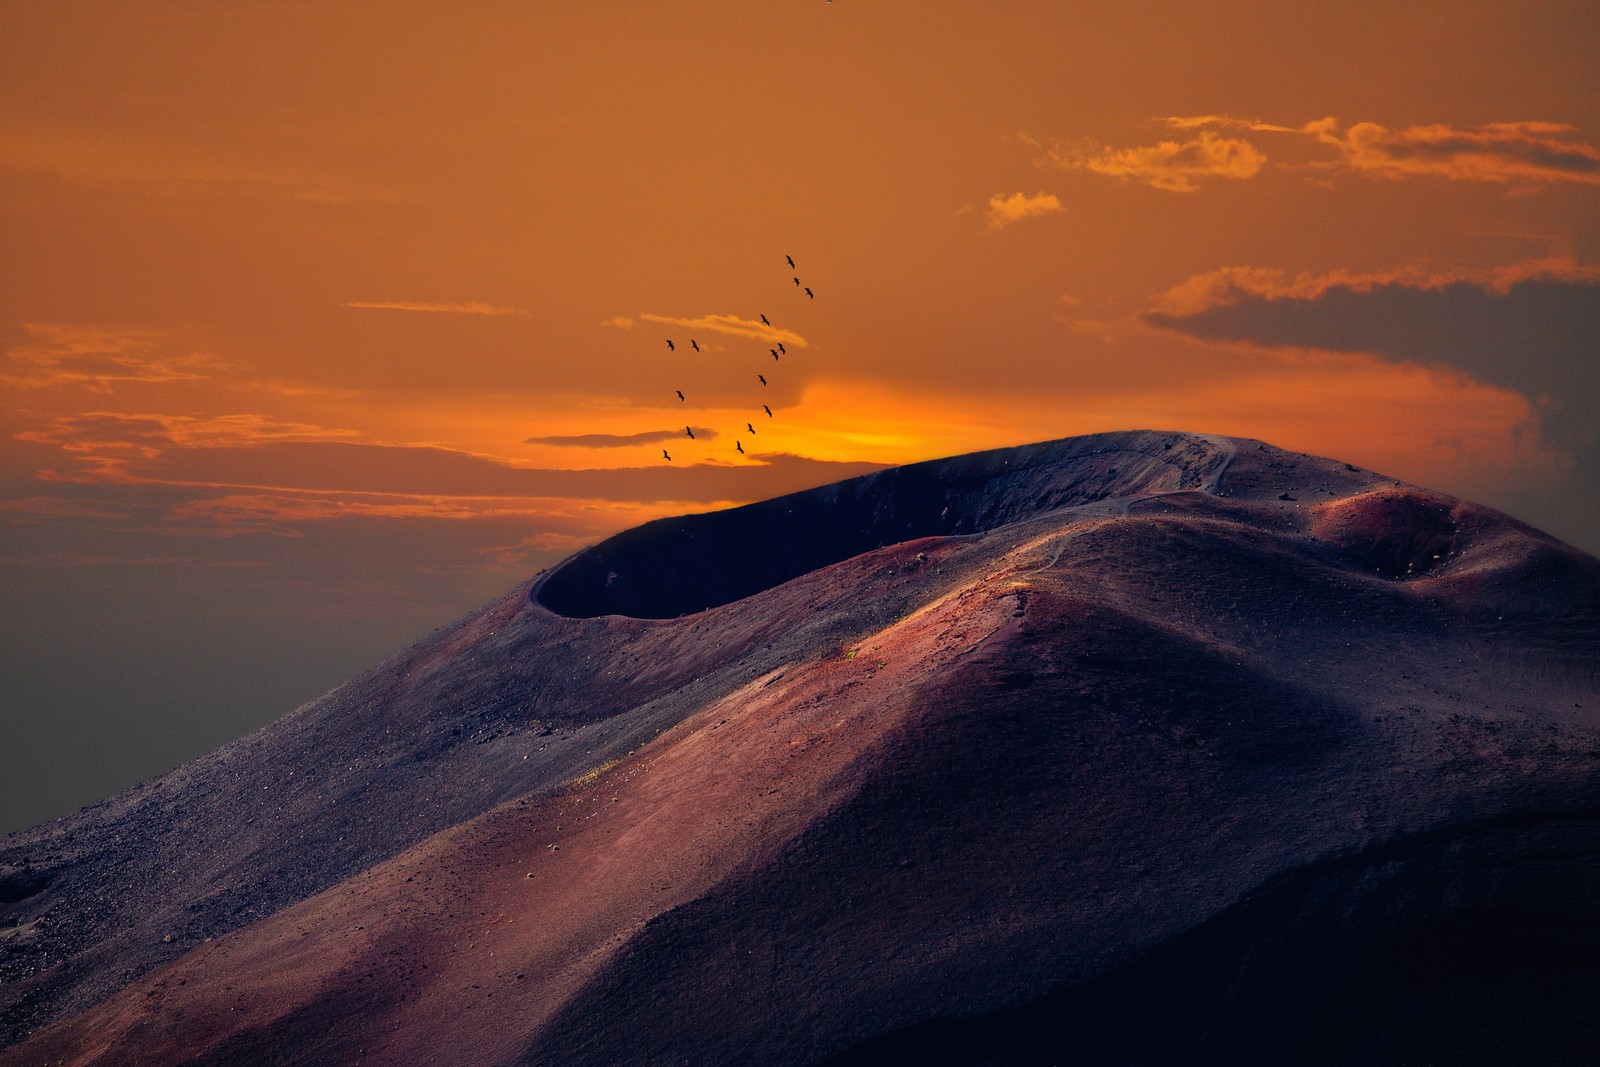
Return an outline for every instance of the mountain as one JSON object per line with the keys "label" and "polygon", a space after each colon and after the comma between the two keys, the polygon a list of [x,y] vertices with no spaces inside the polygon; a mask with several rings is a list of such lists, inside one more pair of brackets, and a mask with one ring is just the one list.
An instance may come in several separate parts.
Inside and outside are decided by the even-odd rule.
{"label": "mountain", "polygon": [[263,730],[117,797],[0,842],[0,1064],[1194,1063],[1593,1063],[1600,1044],[1600,562],[1500,513],[1334,461],[1206,434],[1107,433],[911,465],[728,511],[657,521],[601,542]]}

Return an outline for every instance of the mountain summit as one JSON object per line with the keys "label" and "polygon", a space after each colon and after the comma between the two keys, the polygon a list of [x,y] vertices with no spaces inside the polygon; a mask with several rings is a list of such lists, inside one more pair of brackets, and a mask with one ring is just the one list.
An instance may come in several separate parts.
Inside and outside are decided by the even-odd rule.
{"label": "mountain summit", "polygon": [[728,511],[660,520],[605,540],[263,730],[104,802],[0,843],[0,1063],[852,1064],[1592,1062],[1600,1047],[1600,562],[1500,513],[1353,467],[1243,439],[1126,431],[919,463]]}

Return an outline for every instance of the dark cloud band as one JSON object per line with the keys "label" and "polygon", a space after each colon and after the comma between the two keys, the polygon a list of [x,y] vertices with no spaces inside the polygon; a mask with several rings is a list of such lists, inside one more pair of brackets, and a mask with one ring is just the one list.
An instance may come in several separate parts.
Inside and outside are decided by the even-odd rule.
{"label": "dark cloud band", "polygon": [[1478,380],[1518,392],[1530,400],[1546,438],[1571,453],[1589,485],[1600,488],[1600,344],[1600,278],[1529,277],[1498,288],[1461,280],[1436,287],[1393,282],[1369,285],[1333,285],[1309,296],[1255,292],[1236,285],[1216,295],[1211,305],[1189,313],[1150,312],[1142,316],[1147,323],[1201,340],[1243,342],[1269,347],[1299,347],[1372,354],[1389,359],[1458,370]]}

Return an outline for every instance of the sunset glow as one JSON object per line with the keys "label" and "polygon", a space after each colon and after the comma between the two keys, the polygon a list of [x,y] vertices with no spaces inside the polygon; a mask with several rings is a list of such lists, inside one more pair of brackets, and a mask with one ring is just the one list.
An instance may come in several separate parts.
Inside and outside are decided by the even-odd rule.
{"label": "sunset glow", "polygon": [[[4,645],[11,686],[0,725],[5,803],[19,809],[72,748],[29,724],[59,718],[117,746],[141,749],[147,774],[270,719],[479,602],[616,530],[663,515],[735,505],[904,462],[1101,430],[1163,428],[1240,435],[1338,458],[1502,508],[1590,551],[1600,550],[1600,84],[1600,15],[1593,4],[1336,5],[1317,11],[1247,1],[1178,15],[1170,5],[928,2],[600,3],[386,4],[8,4],[0,12],[0,473],[0,541],[13,607]],[[89,644],[104,671],[73,674]]]}

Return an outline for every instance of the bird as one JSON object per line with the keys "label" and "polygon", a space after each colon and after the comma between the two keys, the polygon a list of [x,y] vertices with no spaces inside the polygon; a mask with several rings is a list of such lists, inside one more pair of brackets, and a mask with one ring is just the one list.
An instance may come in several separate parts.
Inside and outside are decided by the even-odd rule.
{"label": "bird", "polygon": [[752,423],[747,422],[747,428],[751,434],[756,434]]}
{"label": "bird", "polygon": [[671,457],[667,450],[663,449],[663,456],[667,461],[671,461]]}
{"label": "bird", "polygon": [[736,448],[739,453],[744,454],[744,451],[740,442],[736,440]]}
{"label": "bird", "polygon": [[686,435],[691,439],[695,439],[695,436],[692,431],[692,427],[686,426]]}
{"label": "bird", "polygon": [[808,297],[814,299],[814,294],[808,286],[803,289]]}
{"label": "bird", "polygon": [[684,401],[685,399],[684,394],[679,390],[675,390],[677,396],[680,401]]}
{"label": "bird", "polygon": [[790,267],[794,269],[795,264],[792,257],[786,255],[786,259]]}
{"label": "bird", "polygon": [[783,343],[779,342],[777,347],[779,352],[783,354],[787,354],[786,349]]}
{"label": "bird", "polygon": [[670,351],[675,351],[675,347],[674,343],[671,339],[667,339],[666,343]]}
{"label": "bird", "polygon": [[798,277],[793,277],[794,285],[799,286],[800,284]]}
{"label": "bird", "polygon": [[768,349],[775,361],[779,358],[779,354],[777,349]]}
{"label": "bird", "polygon": [[770,407],[764,404],[763,405],[763,409],[769,418],[772,417],[772,413]]}
{"label": "bird", "polygon": [[760,318],[763,324],[770,327],[772,325],[768,319],[764,314],[760,314]]}
{"label": "bird", "polygon": [[758,374],[758,378],[763,386],[767,386],[767,381],[764,377],[764,375]]}
{"label": "bird", "polygon": [[691,338],[691,344],[693,348],[696,352],[700,351],[697,341]]}

